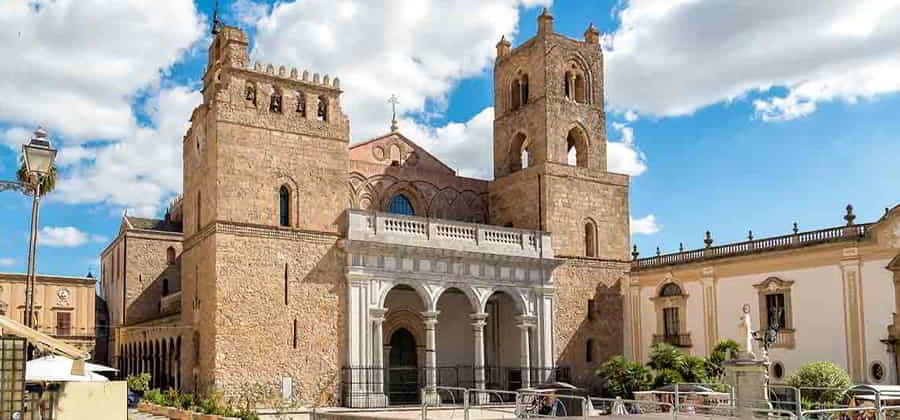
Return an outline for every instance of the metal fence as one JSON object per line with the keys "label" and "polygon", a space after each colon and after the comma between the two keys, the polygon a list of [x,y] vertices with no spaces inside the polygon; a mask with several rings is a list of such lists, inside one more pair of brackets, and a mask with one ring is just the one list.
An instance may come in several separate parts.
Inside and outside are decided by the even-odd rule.
{"label": "metal fence", "polygon": [[[419,367],[393,367],[349,366],[341,369],[341,386],[342,404],[347,407],[364,408],[374,408],[389,405],[416,405],[422,403],[420,390],[428,385],[427,379],[431,369]],[[571,380],[569,367],[542,368],[538,367],[524,368],[520,367],[472,366],[459,365],[434,367],[435,386],[464,389],[477,389],[476,378],[483,373],[485,381],[485,388],[508,391],[522,388],[526,374],[532,385],[542,383]],[[442,399],[451,399],[445,395],[442,395]]]}

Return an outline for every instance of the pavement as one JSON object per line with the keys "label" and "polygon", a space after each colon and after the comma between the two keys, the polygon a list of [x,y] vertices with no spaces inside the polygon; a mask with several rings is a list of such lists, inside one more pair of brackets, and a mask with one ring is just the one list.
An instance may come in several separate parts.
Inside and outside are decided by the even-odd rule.
{"label": "pavement", "polygon": [[127,416],[128,420],[169,420],[165,417],[159,416],[139,412],[135,409],[129,408]]}

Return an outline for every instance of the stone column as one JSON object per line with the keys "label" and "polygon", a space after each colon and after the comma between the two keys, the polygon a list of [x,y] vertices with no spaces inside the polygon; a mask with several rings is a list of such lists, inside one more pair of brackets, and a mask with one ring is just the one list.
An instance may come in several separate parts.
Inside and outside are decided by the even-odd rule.
{"label": "stone column", "polygon": [[383,308],[372,308],[369,312],[370,318],[372,322],[372,370],[370,373],[370,407],[377,406],[387,406],[387,398],[384,392],[384,374],[383,349],[383,331],[382,326],[387,309]]}
{"label": "stone column", "polygon": [[485,357],[484,334],[484,328],[486,324],[485,318],[489,315],[486,313],[475,313],[470,315],[472,322],[474,340],[474,380],[476,389],[485,389]]}
{"label": "stone column", "polygon": [[438,320],[439,311],[427,311],[422,313],[424,319],[425,333],[426,334],[425,359],[426,388],[428,389],[425,394],[426,401],[430,404],[437,404],[439,400],[438,396],[434,389],[437,385],[436,352],[436,327]]}
{"label": "stone column", "polygon": [[532,325],[528,316],[518,316],[516,325],[520,330],[520,367],[522,371],[522,388],[530,387],[531,382],[530,373],[530,361],[531,357],[530,352],[530,343],[529,330]]}

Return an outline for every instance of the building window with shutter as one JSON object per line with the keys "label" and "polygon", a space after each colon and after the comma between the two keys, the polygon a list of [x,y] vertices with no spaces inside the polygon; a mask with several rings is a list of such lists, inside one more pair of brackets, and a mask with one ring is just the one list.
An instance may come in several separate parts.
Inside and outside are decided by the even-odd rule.
{"label": "building window with shutter", "polygon": [[71,312],[56,312],[56,335],[61,336],[70,336],[72,331],[71,330]]}

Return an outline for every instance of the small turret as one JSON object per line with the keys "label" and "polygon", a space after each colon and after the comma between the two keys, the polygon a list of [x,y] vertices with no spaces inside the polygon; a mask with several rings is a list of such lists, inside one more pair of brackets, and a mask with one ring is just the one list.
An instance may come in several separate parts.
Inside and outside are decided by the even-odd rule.
{"label": "small turret", "polygon": [[509,53],[511,48],[511,43],[506,39],[505,36],[501,36],[501,40],[496,44],[497,58],[501,58]]}
{"label": "small turret", "polygon": [[591,23],[584,33],[584,41],[589,44],[600,44],[600,33],[598,29]]}
{"label": "small turret", "polygon": [[538,18],[538,33],[541,34],[549,33],[553,33],[553,21],[554,19],[547,8],[544,8],[541,14]]}

